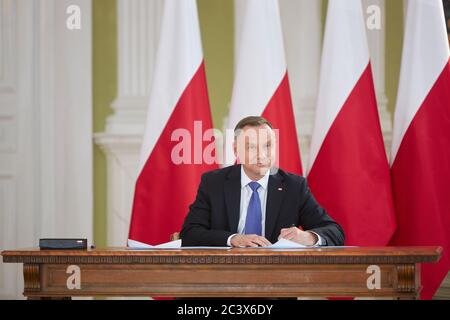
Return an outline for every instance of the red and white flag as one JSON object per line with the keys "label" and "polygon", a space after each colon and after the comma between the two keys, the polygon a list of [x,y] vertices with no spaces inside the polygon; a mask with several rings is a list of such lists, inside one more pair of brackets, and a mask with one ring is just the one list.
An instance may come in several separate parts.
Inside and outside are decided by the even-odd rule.
{"label": "red and white flag", "polygon": [[377,107],[362,8],[360,0],[329,0],[322,58],[317,109],[311,145],[308,180],[312,192],[318,201],[343,228],[345,232],[347,245],[387,245],[396,227],[388,160],[384,146]]}
{"label": "red and white flag", "polygon": [[[207,164],[202,157],[202,150],[212,143],[202,139],[204,131],[212,127],[212,123],[207,90],[199,27],[196,0],[166,0],[164,4],[164,10],[161,25],[161,30],[153,77],[145,132],[141,154],[140,173],[136,182],[134,200],[129,235],[130,239],[153,245],[169,241],[170,234],[180,230],[189,206],[195,198],[198,184],[202,173],[218,167],[215,163]],[[181,142],[187,147],[182,153],[178,148]],[[187,157],[187,161],[180,161],[180,157]]]}
{"label": "red and white flag", "polygon": [[[237,36],[239,40],[237,52],[235,75],[232,98],[227,128],[232,130],[239,120],[247,116],[262,116],[271,122],[274,128],[278,130],[278,166],[286,171],[298,174],[302,172],[298,140],[290,91],[284,49],[281,24],[277,0],[246,0],[243,4],[243,17],[241,33]],[[232,148],[233,136],[228,133],[226,139],[226,153],[225,164],[232,164],[236,161]]]}
{"label": "red and white flag", "polygon": [[408,0],[400,80],[395,113],[393,139],[391,157],[391,171],[398,226],[397,230],[391,241],[391,245],[421,245],[440,246],[444,248],[441,260],[436,264],[423,264],[422,269],[422,298],[431,299],[450,268],[449,251],[450,247],[450,80],[449,47],[445,24],[442,0]]}

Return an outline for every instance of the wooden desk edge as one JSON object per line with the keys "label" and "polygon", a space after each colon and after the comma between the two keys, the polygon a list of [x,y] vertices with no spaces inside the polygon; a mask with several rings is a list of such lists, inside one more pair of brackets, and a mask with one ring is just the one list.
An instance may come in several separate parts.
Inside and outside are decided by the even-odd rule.
{"label": "wooden desk edge", "polygon": [[250,249],[228,249],[220,250],[216,249],[210,250],[205,249],[197,250],[193,249],[183,250],[129,250],[125,248],[110,248],[90,250],[44,250],[34,249],[6,250],[1,252],[4,263],[54,263],[58,264],[67,263],[173,263],[195,264],[200,263],[249,263],[248,258],[253,263],[296,263],[319,264],[345,264],[368,263],[385,263],[389,264],[404,263],[421,263],[438,262],[442,254],[443,248],[439,246],[421,247],[374,247],[330,248],[326,247],[296,250]]}

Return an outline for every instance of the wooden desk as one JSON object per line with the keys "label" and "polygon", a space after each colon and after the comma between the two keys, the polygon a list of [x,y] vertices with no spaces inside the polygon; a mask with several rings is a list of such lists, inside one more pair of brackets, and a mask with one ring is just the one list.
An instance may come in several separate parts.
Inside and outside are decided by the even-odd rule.
{"label": "wooden desk", "polygon": [[[298,250],[251,249],[207,250],[169,250],[137,251],[120,248],[97,249],[84,251],[24,249],[2,252],[4,263],[23,263],[24,283],[24,295],[29,298],[59,298],[75,296],[164,296],[187,297],[309,297],[350,296],[373,297],[395,297],[401,299],[417,299],[420,291],[420,263],[438,262],[442,251],[442,247],[363,247],[329,248],[324,247]],[[79,266],[81,288],[69,290],[66,283],[71,274],[65,273],[70,265]],[[366,272],[370,265],[379,265],[381,289],[368,289],[367,281],[371,274]]]}

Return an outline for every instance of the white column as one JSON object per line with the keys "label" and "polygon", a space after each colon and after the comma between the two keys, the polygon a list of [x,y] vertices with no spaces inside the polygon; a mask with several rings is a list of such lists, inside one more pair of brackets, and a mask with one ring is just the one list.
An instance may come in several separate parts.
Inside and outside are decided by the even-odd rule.
{"label": "white column", "polygon": [[[16,70],[18,53],[15,49],[17,43],[16,39],[17,31],[17,3],[13,0],[0,0],[0,33],[0,247],[3,249],[17,247],[16,232],[17,221],[18,219],[17,202],[15,199],[17,192],[18,169],[16,165],[18,149],[18,130],[17,126],[18,108],[17,104],[18,94]],[[19,287],[16,282],[19,280],[19,268],[13,265],[8,265],[0,262],[0,298],[9,298],[11,299],[19,297]]]}
{"label": "white column", "polygon": [[369,47],[375,90],[376,94],[381,125],[386,150],[388,157],[390,152],[392,139],[392,120],[391,113],[387,110],[388,101],[385,89],[385,38],[386,33],[385,16],[385,0],[363,0],[363,8],[366,21],[369,16],[367,9],[370,6],[377,6],[380,10],[381,25],[379,29],[367,30],[367,35]]}
{"label": "white column", "polygon": [[[91,0],[41,0],[39,10],[39,77],[37,82],[40,87],[39,102],[39,132],[41,146],[40,157],[43,187],[41,193],[42,218],[40,228],[43,236],[60,237],[86,237],[92,241],[92,223],[93,195],[92,178],[93,174],[92,149],[92,27]],[[79,6],[81,15],[81,30],[71,30],[66,27],[66,22],[69,16],[66,12],[67,8],[74,5]]]}
{"label": "white column", "polygon": [[303,168],[307,168],[307,163],[311,138],[314,122],[320,67],[322,39],[322,24],[321,20],[322,12],[322,1],[298,0],[279,0],[281,19],[282,23],[290,84],[299,138]]}
{"label": "white column", "polygon": [[148,100],[148,95],[153,67],[155,53],[155,49],[158,39],[160,16],[162,5],[161,0],[154,1],[142,0],[118,0],[118,91],[118,95],[112,106],[114,113],[107,121],[107,132],[122,132],[128,134],[133,133],[142,134],[144,122],[142,121],[145,117]]}
{"label": "white column", "polygon": [[[85,237],[92,241],[92,72],[91,59],[92,53],[91,0],[0,0],[0,99],[0,248],[7,249],[37,246],[39,238],[50,237]],[[0,264],[0,297],[11,298],[20,298],[22,294],[23,277],[21,267],[11,264]],[[70,5],[77,5],[81,10],[81,30],[68,30],[66,26],[66,8]]]}
{"label": "white column", "polygon": [[159,27],[163,1],[159,0],[150,1],[146,0],[118,0],[118,90],[117,97],[111,106],[114,111],[112,115],[107,119],[105,132],[95,135],[95,140],[105,153],[107,157],[107,239],[108,245],[124,245],[127,239],[135,182],[137,176],[138,162],[145,122],[150,84],[159,32]]}

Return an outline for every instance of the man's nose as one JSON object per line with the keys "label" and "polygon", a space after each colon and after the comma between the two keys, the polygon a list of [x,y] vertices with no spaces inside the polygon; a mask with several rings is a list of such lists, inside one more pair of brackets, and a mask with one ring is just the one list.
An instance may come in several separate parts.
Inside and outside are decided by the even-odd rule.
{"label": "man's nose", "polygon": [[265,148],[261,147],[262,148],[258,148],[257,155],[258,160],[267,158],[267,150]]}

